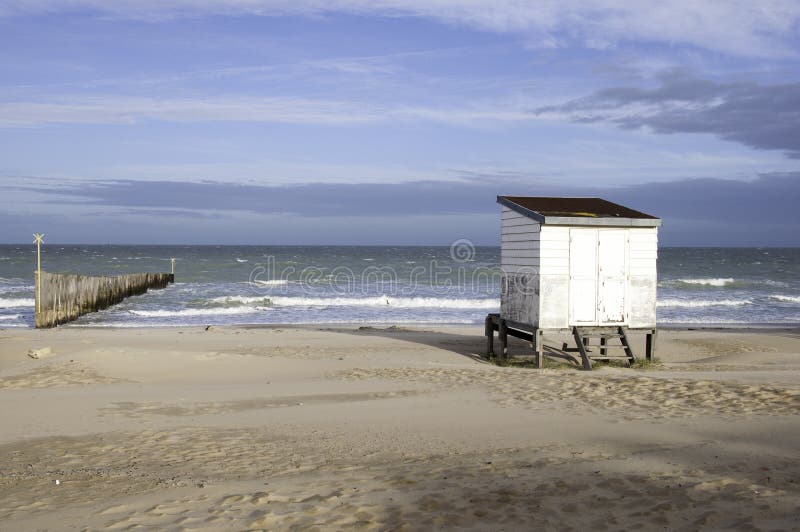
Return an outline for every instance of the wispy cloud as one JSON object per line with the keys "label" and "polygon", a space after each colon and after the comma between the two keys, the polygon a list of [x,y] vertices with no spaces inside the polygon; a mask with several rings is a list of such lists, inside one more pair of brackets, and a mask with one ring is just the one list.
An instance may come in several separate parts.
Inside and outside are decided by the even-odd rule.
{"label": "wispy cloud", "polygon": [[364,102],[297,98],[236,96],[209,98],[162,99],[120,96],[82,97],[76,96],[72,98],[60,97],[41,102],[27,101],[0,102],[0,127],[29,127],[47,124],[130,124],[150,120],[173,122],[263,122],[299,124],[343,125],[395,120],[417,120],[456,123],[467,125],[482,121],[534,121],[539,119],[522,108],[500,104],[475,102],[460,106],[436,107],[407,104],[383,104]]}
{"label": "wispy cloud", "polygon": [[0,125],[7,127],[35,126],[48,123],[85,124],[127,124],[150,120],[180,122],[223,121],[335,124],[376,121],[384,115],[380,109],[346,102],[324,101],[295,98],[251,98],[238,96],[225,98],[162,99],[118,96],[86,97],[77,96],[73,98],[60,98],[42,102],[21,101],[0,103]]}
{"label": "wispy cloud", "polygon": [[495,0],[489,4],[482,0],[267,0],[175,0],[167,2],[160,0],[6,0],[0,7],[0,17],[60,12],[93,13],[108,17],[155,21],[186,17],[200,17],[216,15],[242,15],[275,16],[287,15],[314,16],[338,13],[361,15],[422,17],[485,31],[520,34],[532,45],[551,48],[577,43],[590,48],[608,49],[620,42],[633,41],[690,45],[740,56],[796,56],[791,42],[800,16],[800,4],[793,0],[733,0],[722,2],[699,2],[692,0],[660,2],[620,2],[616,0],[544,0],[536,2],[521,2],[517,0]]}

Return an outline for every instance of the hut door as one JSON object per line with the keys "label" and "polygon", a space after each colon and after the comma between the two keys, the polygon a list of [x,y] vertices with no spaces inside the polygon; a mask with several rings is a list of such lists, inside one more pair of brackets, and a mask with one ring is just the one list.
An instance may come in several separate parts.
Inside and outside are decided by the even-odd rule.
{"label": "hut door", "polygon": [[627,232],[616,230],[599,230],[598,235],[598,297],[599,323],[604,324],[621,324],[625,322],[625,301],[627,281]]}
{"label": "hut door", "polygon": [[570,232],[570,254],[569,258],[570,270],[570,325],[590,325],[597,324],[598,266],[598,229],[576,229],[572,228]]}

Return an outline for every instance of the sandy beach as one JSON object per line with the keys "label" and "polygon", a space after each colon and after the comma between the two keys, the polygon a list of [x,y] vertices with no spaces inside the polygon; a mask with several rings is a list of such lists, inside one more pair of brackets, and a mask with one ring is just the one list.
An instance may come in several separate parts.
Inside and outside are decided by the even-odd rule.
{"label": "sandy beach", "polygon": [[[0,329],[0,530],[124,529],[257,530],[362,528],[380,530],[470,529],[483,530],[695,530],[699,529],[796,530],[800,525],[800,332],[796,330],[662,330],[659,338],[657,367],[642,369],[604,367],[589,373],[554,365],[542,370],[494,366],[478,358],[485,346],[481,327],[423,328],[230,327],[143,329],[64,328],[50,330]],[[511,354],[527,352],[525,343],[515,342]]]}

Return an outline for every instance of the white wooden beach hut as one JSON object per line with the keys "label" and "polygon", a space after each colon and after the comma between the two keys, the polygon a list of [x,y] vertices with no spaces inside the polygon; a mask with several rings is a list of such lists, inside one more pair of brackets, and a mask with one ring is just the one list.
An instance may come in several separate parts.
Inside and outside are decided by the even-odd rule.
{"label": "white wooden beach hut", "polygon": [[[501,259],[502,277],[500,314],[487,317],[488,348],[492,350],[493,331],[498,329],[505,356],[507,347],[507,334],[532,340],[538,366],[544,362],[541,339],[545,331],[571,331],[577,345],[573,349],[564,345],[557,355],[573,358],[568,352],[579,352],[585,369],[591,369],[591,359],[627,358],[632,363],[635,359],[626,334],[632,329],[646,332],[646,357],[652,358],[656,328],[657,232],[661,222],[659,218],[598,198],[569,198],[497,196],[502,208],[502,236]],[[615,346],[622,348],[625,354],[611,354]],[[596,336],[601,342],[594,347],[588,341]]]}

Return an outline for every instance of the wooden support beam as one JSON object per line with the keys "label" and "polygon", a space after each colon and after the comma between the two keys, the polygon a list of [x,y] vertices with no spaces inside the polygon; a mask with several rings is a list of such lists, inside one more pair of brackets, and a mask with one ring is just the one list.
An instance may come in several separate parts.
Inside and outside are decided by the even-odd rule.
{"label": "wooden support beam", "polygon": [[625,353],[628,357],[629,365],[632,365],[636,360],[632,350],[630,347],[624,327],[619,327],[618,329],[621,342],[625,349]]}
{"label": "wooden support beam", "polygon": [[490,358],[494,356],[494,326],[493,319],[492,315],[487,315],[485,322],[485,332],[487,344],[486,345],[486,357]]}
{"label": "wooden support beam", "polygon": [[532,334],[532,339],[531,344],[534,356],[534,366],[539,369],[544,368],[545,364],[545,359],[543,349],[543,331],[540,329],[535,329]]}
{"label": "wooden support beam", "polygon": [[577,327],[573,327],[573,336],[580,352],[582,363],[583,369],[588,371],[592,371],[592,365],[591,361],[588,356],[584,344],[584,339],[580,333]]}
{"label": "wooden support beam", "polygon": [[501,350],[501,356],[504,360],[508,360],[508,330],[505,319],[500,318],[498,330],[498,337],[500,342]]}
{"label": "wooden support beam", "polygon": [[646,360],[651,361],[655,358],[656,343],[657,337],[657,329],[653,329],[651,332],[647,333],[646,338],[645,354]]}

